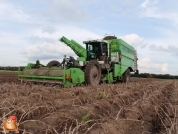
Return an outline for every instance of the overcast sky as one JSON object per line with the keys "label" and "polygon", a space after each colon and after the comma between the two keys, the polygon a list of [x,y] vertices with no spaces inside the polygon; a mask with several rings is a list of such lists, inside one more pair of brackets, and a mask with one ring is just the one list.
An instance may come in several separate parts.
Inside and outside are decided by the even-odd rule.
{"label": "overcast sky", "polygon": [[0,0],[0,66],[17,66],[21,65],[23,66],[30,62],[34,63],[38,58],[43,64],[47,64],[50,60],[57,60],[61,61],[64,54],[75,56],[75,55],[71,49],[59,41],[60,36],[65,36],[70,39],[73,39],[81,44],[85,40],[102,38],[107,34],[111,34],[121,38],[133,46],[134,46],[138,54],[138,63],[140,72],[155,73],[178,75],[178,0],[99,0],[40,0]]}

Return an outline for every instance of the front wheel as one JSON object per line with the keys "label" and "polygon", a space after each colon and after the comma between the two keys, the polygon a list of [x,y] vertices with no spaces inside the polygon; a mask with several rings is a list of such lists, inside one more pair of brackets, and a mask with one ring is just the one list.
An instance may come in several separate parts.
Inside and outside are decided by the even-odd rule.
{"label": "front wheel", "polygon": [[124,73],[122,77],[122,82],[125,83],[129,82],[130,80],[130,70],[128,68]]}
{"label": "front wheel", "polygon": [[87,84],[92,85],[98,85],[100,83],[101,77],[101,69],[99,64],[98,61],[94,60],[90,60],[92,61],[89,61],[89,64],[88,62],[85,68],[85,80]]}

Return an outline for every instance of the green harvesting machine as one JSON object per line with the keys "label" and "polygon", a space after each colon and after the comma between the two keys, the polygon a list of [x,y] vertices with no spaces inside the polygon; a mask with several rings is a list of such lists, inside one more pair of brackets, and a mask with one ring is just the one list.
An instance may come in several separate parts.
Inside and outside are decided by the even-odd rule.
{"label": "green harvesting machine", "polygon": [[130,45],[121,39],[114,36],[107,36],[102,39],[83,41],[86,47],[85,48],[81,45],[73,40],[70,40],[63,36],[59,40],[64,43],[72,49],[78,57],[76,60],[72,56],[66,57],[66,54],[62,62],[55,60],[50,61],[47,65],[42,65],[37,59],[36,63],[29,63],[23,70],[18,72],[18,79],[22,81],[42,82],[45,83],[58,83],[65,87],[74,86],[82,84],[91,85],[97,85],[101,83],[129,82],[130,78],[130,72],[138,73],[137,64],[137,53],[135,49]]}

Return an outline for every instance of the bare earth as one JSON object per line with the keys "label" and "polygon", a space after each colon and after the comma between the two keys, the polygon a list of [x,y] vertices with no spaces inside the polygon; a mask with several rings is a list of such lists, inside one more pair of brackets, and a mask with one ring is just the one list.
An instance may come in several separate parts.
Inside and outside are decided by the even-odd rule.
{"label": "bare earth", "polygon": [[87,134],[178,134],[178,118],[177,120],[178,112],[178,87],[176,81],[157,81],[153,80],[141,81],[134,81],[127,84],[120,83],[116,84],[105,84],[94,87],[92,86],[68,88],[61,88],[57,86],[50,85],[42,86],[44,85],[24,84],[19,84],[16,82],[17,78],[17,74],[4,74],[0,73],[0,124],[2,124],[4,117],[7,116],[13,115],[17,116],[20,134]]}

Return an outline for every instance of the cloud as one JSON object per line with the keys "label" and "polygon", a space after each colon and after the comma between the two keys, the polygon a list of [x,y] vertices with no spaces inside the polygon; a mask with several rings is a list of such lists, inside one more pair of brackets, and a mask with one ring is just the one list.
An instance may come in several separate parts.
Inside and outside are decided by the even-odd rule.
{"label": "cloud", "polygon": [[16,7],[10,3],[9,3],[5,1],[1,1],[0,6],[0,20],[5,20],[6,22],[6,20],[10,21],[23,22],[29,22],[31,19],[31,17],[23,11],[17,7]]}
{"label": "cloud", "polygon": [[140,6],[143,8],[146,8],[150,2],[149,0],[145,0]]}
{"label": "cloud", "polygon": [[146,0],[139,6],[142,8],[146,8],[156,5],[158,2],[158,0]]}
{"label": "cloud", "polygon": [[52,34],[58,31],[58,30],[51,26],[47,26],[43,28],[42,31],[43,33],[47,32],[46,33]]}
{"label": "cloud", "polygon": [[41,43],[45,42],[50,43],[54,43],[56,41],[54,39],[45,37],[41,37],[33,35],[30,37],[30,41],[33,43]]}
{"label": "cloud", "polygon": [[63,57],[63,55],[74,56],[75,56],[74,52],[65,45],[61,43],[59,44],[43,43],[41,44],[36,46],[32,46],[22,50],[21,53],[22,55],[30,60],[35,60],[37,59],[42,60],[59,59],[61,60]]}
{"label": "cloud", "polygon": [[1,49],[6,48],[7,50],[15,47],[18,48],[18,47],[22,47],[22,43],[24,45],[26,45],[27,42],[24,40],[23,39],[23,35],[19,34],[15,34],[6,32],[0,31],[1,37],[0,38],[0,42],[1,46],[0,50],[1,52]]}
{"label": "cloud", "polygon": [[[178,21],[178,19],[177,14],[178,14],[177,10],[173,10],[173,7],[172,10],[166,10],[169,8],[164,9],[166,8],[163,8],[164,10],[161,9],[162,1],[159,1],[159,4],[157,0],[156,1],[146,0],[140,5],[140,6],[142,10],[141,9],[141,13],[142,17],[153,17],[159,19],[165,19],[169,20],[173,22],[175,27],[177,27]],[[165,4],[165,5],[167,6],[171,5],[173,6],[175,5],[169,3],[164,3],[163,5]],[[166,5],[166,4],[169,4],[169,5]]]}
{"label": "cloud", "polygon": [[161,73],[167,73],[168,71],[168,63],[159,64],[157,63],[152,62],[149,58],[145,58],[138,60],[138,70],[139,68],[140,72],[145,73],[154,73],[152,72]]}
{"label": "cloud", "polygon": [[166,63],[162,65],[161,70],[163,72],[167,72],[168,70],[168,64]]}
{"label": "cloud", "polygon": [[54,40],[58,42],[59,42],[58,39],[63,36],[64,36],[70,39],[73,39],[82,44],[84,40],[93,39],[95,39],[102,38],[102,37],[92,31],[89,30],[85,28],[75,26],[67,25],[63,25],[57,26],[59,25],[54,25],[54,26],[56,30],[56,32],[54,33],[44,32],[44,27],[40,27],[31,32],[33,33],[31,37],[29,38],[33,40],[33,39],[39,41],[44,40],[42,41],[48,40],[52,40],[50,41]]}
{"label": "cloud", "polygon": [[145,47],[148,45],[144,44],[144,38],[143,38],[136,34],[128,34],[124,36],[119,37],[121,38],[131,45],[136,47],[139,46]]}
{"label": "cloud", "polygon": [[[86,12],[85,8],[80,4],[81,0],[75,0],[75,2],[74,2],[70,0],[59,0],[61,1],[55,0],[50,0],[52,1],[44,0],[37,0],[37,3],[29,2],[34,5],[31,6],[37,6],[40,8],[29,8],[29,5],[23,3],[8,1],[1,1],[0,6],[0,20],[14,22],[26,23],[36,25],[41,25],[48,24],[46,25],[57,24],[65,24],[63,23],[69,24],[77,22],[77,23],[86,22],[88,23],[89,20],[92,20],[90,14]],[[45,29],[44,27],[44,32],[54,32],[54,29],[53,31],[46,27]],[[27,8],[23,9],[25,5]]]}
{"label": "cloud", "polygon": [[165,52],[167,52],[173,55],[174,56],[178,57],[178,47],[177,47],[173,45],[168,45],[167,48],[166,48],[162,46],[158,46],[154,44],[153,44],[149,46],[150,50],[160,51]]}
{"label": "cloud", "polygon": [[43,0],[43,1],[47,6],[48,10],[42,12],[43,16],[49,20],[55,22],[59,24],[60,23],[64,23],[81,22],[90,20],[91,16],[86,12],[85,8],[83,8],[82,4],[79,4],[83,2],[80,0],[70,1],[72,0],[49,0]]}

